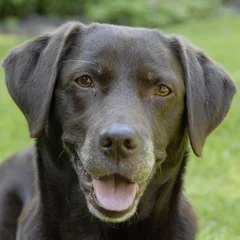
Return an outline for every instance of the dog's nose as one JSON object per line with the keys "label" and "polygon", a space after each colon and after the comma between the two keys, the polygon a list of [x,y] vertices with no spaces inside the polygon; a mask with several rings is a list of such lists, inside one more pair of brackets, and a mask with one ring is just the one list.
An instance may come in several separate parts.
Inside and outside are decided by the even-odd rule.
{"label": "dog's nose", "polygon": [[102,131],[99,137],[99,143],[101,148],[106,155],[110,157],[116,158],[120,157],[121,158],[126,158],[134,154],[138,151],[140,142],[139,136],[135,130],[128,125],[124,124],[112,124],[112,125],[108,127]]}

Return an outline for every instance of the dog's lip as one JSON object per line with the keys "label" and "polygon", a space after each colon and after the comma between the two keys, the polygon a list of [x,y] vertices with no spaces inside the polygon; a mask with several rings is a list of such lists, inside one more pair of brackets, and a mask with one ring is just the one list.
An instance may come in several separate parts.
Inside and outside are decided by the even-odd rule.
{"label": "dog's lip", "polygon": [[[93,179],[98,180],[102,178],[107,177],[109,177],[109,175],[107,176],[106,175],[102,176],[93,176],[84,169],[84,167],[82,167],[81,172],[79,178],[80,176],[80,181],[81,185],[85,191],[89,192],[93,192],[94,188],[93,187]],[[146,182],[134,182],[128,179],[121,175],[116,173],[115,175],[119,175],[120,177],[125,178],[128,183],[137,183],[138,187],[138,190],[136,194],[136,198],[140,196],[143,192],[144,187],[146,184]]]}
{"label": "dog's lip", "polygon": [[[109,177],[109,175],[97,176],[93,176],[85,170],[83,166],[81,168],[81,173],[79,174],[80,180],[81,185],[85,191],[89,192],[93,192],[94,188],[93,187],[93,179],[97,179],[96,180],[106,177]],[[121,175],[116,173],[115,175],[119,175],[120,177],[124,178],[130,183],[137,183],[138,187],[138,190],[136,194],[136,198],[140,196],[143,192],[144,187],[146,184],[146,182],[134,182],[128,179]]]}

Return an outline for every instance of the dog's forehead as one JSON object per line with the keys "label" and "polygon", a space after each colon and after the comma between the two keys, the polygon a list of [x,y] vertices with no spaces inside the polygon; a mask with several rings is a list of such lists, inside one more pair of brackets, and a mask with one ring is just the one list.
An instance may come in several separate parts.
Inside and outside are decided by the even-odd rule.
{"label": "dog's forehead", "polygon": [[161,33],[157,30],[148,29],[142,28],[135,28],[111,25],[103,24],[96,24],[91,26],[89,26],[80,39],[81,39],[76,48],[75,48],[77,56],[76,57],[89,58],[94,59],[97,61],[107,60],[111,61],[120,60],[129,61],[133,64],[136,60],[139,64],[143,60],[151,62],[151,64],[154,62],[161,62],[161,58],[165,62],[171,59],[171,53],[168,46],[168,40],[166,36]]}
{"label": "dog's forehead", "polygon": [[86,34],[88,42],[89,41],[94,41],[95,43],[102,44],[113,44],[120,43],[125,44],[136,43],[147,44],[151,43],[152,45],[155,41],[155,43],[160,39],[163,41],[167,39],[161,32],[155,29],[139,28],[113,25],[101,24],[96,24],[94,25],[90,25],[87,29]]}

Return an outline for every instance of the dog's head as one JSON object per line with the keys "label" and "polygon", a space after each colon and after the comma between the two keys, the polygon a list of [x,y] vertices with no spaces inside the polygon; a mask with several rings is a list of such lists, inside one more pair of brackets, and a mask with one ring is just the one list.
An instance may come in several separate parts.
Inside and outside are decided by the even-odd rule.
{"label": "dog's head", "polygon": [[[168,36],[154,30],[100,24],[84,25],[77,23],[69,23],[61,27],[51,34],[45,35],[12,50],[3,63],[6,73],[6,82],[10,93],[28,121],[31,137],[38,137],[47,133],[49,127],[60,126],[62,145],[68,153],[86,199],[89,210],[100,219],[112,222],[124,221],[134,214],[141,198],[150,182],[156,181],[164,183],[176,173],[181,159],[187,148],[188,135],[195,155],[200,156],[204,142],[209,133],[218,126],[227,113],[236,88],[229,75],[199,50],[191,46],[183,39],[176,36]],[[54,119],[54,124],[47,124],[50,119]]]}

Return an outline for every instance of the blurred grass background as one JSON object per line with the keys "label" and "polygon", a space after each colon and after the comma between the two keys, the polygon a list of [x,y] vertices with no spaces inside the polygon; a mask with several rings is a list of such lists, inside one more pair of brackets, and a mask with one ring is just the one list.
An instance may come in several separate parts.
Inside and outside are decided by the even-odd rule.
{"label": "blurred grass background", "polygon": [[0,0],[0,17],[6,21],[11,23],[15,20],[25,17],[31,14],[35,14],[57,16],[77,16],[88,21],[92,21],[111,22],[130,25],[136,25],[156,27],[166,25],[177,24],[192,20],[207,18],[214,16],[226,14],[233,3],[237,4],[238,0],[167,0],[133,0],[129,1],[125,0],[77,0],[70,0],[66,1],[62,0]]}
{"label": "blurred grass background", "polygon": [[[240,85],[240,19],[238,1],[224,1],[212,0],[208,1],[192,0],[177,1],[173,0],[166,1],[152,0],[147,1],[143,0],[128,2],[124,0],[109,1],[105,0],[63,1],[33,0],[29,1],[21,0],[0,0],[0,14],[1,18],[0,31],[2,26],[3,31],[9,34],[0,34],[0,61],[6,55],[10,48],[21,43],[31,37],[10,34],[12,30],[18,27],[18,23],[30,14],[39,14],[45,17],[51,16],[62,17],[67,17],[72,14],[77,18],[86,21],[98,21],[139,26],[158,27],[165,32],[182,34],[197,46],[205,50],[213,59],[222,64],[231,75],[239,87]],[[199,227],[198,240],[240,240],[240,116],[240,97],[238,93],[233,100],[232,107],[227,117],[208,139],[205,145],[203,158],[199,159],[191,155],[187,172],[185,189],[197,213],[199,220]],[[3,70],[0,68],[0,162],[15,152],[33,143],[29,138],[26,121],[8,94],[5,86]]]}

